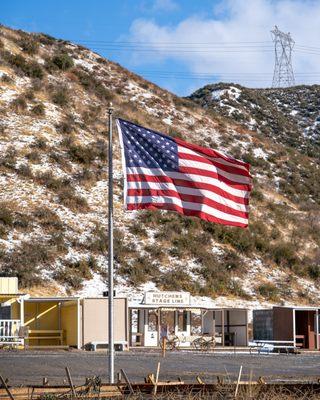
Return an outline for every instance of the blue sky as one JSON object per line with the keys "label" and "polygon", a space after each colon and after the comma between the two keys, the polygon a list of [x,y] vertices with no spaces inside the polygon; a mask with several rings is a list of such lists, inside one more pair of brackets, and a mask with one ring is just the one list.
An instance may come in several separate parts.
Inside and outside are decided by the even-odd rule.
{"label": "blue sky", "polygon": [[[320,1],[302,0],[197,0],[124,0],[120,1],[86,0],[1,0],[1,23],[10,27],[35,32],[43,32],[58,38],[67,39],[87,46],[109,59],[117,62],[129,69],[139,73],[148,79],[180,95],[186,95],[205,84],[218,81],[231,81],[254,87],[269,86],[272,78],[274,58],[270,31],[276,23],[284,31],[290,31],[297,45],[293,60],[297,83],[319,83],[320,73],[319,63],[320,46],[314,38],[320,37]],[[306,45],[316,47],[310,50]]]}

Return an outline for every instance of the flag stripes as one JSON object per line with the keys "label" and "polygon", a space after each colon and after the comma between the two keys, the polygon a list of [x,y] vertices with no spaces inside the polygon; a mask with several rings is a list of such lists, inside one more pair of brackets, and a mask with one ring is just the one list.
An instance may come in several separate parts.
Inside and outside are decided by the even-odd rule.
{"label": "flag stripes", "polygon": [[188,216],[197,216],[208,221],[226,225],[244,227],[248,226],[249,206],[249,197],[251,189],[251,178],[248,164],[234,159],[214,150],[203,148],[147,129],[127,121],[119,120],[118,125],[120,140],[122,146],[123,164],[125,176],[125,205],[128,210],[147,209],[162,209],[175,211]]}

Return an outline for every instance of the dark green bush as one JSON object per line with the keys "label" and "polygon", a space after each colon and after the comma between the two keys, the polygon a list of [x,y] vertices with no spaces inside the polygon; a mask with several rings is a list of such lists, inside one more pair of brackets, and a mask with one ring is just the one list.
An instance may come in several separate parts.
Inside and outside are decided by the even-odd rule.
{"label": "dark green bush", "polygon": [[31,78],[35,78],[42,79],[44,76],[44,72],[42,68],[38,63],[34,61],[28,62],[23,56],[19,55],[15,55],[8,52],[4,52],[4,58],[7,62],[10,65],[19,73],[23,74]]}
{"label": "dark green bush", "polygon": [[52,63],[59,69],[63,71],[65,71],[69,69],[74,66],[73,59],[66,53],[62,53],[55,55],[52,59]]}

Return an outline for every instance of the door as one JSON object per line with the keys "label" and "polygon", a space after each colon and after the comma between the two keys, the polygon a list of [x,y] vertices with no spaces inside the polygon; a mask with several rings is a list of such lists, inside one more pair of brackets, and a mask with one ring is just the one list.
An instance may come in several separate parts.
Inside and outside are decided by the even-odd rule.
{"label": "door", "polygon": [[145,328],[145,346],[155,347],[158,346],[159,342],[158,331],[158,316],[156,310],[145,310],[145,323],[146,321]]}
{"label": "door", "polygon": [[179,311],[175,311],[175,334],[179,337],[181,346],[190,346],[190,311],[184,310],[177,310]]}

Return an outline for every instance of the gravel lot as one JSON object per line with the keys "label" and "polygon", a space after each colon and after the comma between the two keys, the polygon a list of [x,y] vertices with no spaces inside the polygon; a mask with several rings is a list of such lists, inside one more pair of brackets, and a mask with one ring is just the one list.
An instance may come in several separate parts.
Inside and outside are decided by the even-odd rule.
{"label": "gravel lot", "polygon": [[[269,380],[290,379],[290,380],[303,379],[310,380],[319,378],[320,372],[320,354],[287,355],[283,354],[278,355],[220,354],[188,352],[173,352],[167,353],[166,358],[162,359],[158,352],[124,352],[116,354],[116,366],[114,370],[118,371],[123,368],[132,381],[142,381],[147,374],[156,371],[157,362],[161,360],[160,380],[175,380],[180,377],[187,382],[195,382],[195,378],[199,374],[207,383],[215,381],[217,375],[230,375],[234,380],[237,375],[240,365],[243,365],[243,379],[249,379],[250,370],[255,378],[262,376]],[[107,377],[107,357],[106,352],[88,352],[76,351],[0,351],[0,373],[3,377],[8,378],[11,385],[30,384],[42,384],[42,377],[48,377],[50,384],[62,384],[66,378],[64,367],[69,366],[75,384],[82,383],[86,377],[95,375],[101,377],[105,381]]]}

